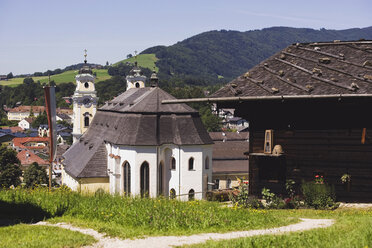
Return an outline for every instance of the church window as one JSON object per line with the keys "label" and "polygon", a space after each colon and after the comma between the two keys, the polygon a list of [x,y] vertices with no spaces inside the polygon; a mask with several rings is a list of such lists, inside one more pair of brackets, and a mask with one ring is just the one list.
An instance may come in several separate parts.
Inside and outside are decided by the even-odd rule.
{"label": "church window", "polygon": [[172,157],[171,160],[171,170],[176,170],[176,161],[174,157]]}
{"label": "church window", "polygon": [[192,156],[189,160],[189,168],[187,169],[191,170],[194,170],[194,159]]}
{"label": "church window", "polygon": [[137,88],[141,87],[140,86],[140,85],[137,81],[135,84],[136,89]]}
{"label": "church window", "polygon": [[123,181],[124,187],[123,187],[125,195],[130,195],[131,191],[131,171],[130,164],[127,162],[125,162],[123,168]]}
{"label": "church window", "polygon": [[206,157],[205,160],[205,168],[206,170],[209,169],[209,157]]}
{"label": "church window", "polygon": [[86,116],[84,118],[84,126],[87,127],[89,126],[89,118],[90,117]]}
{"label": "church window", "polygon": [[85,82],[84,87],[87,88],[89,87],[89,83],[87,82]]}
{"label": "church window", "polygon": [[158,172],[158,195],[163,195],[163,171],[164,165],[163,167],[163,162],[161,162],[159,163]]}
{"label": "church window", "polygon": [[176,197],[176,193],[175,189],[172,188],[170,191],[170,199],[175,199]]}
{"label": "church window", "polygon": [[192,189],[191,189],[188,194],[188,200],[191,201],[195,199],[195,191]]}
{"label": "church window", "polygon": [[140,188],[141,196],[143,197],[147,197],[149,194],[149,165],[146,161],[142,163],[140,170]]}

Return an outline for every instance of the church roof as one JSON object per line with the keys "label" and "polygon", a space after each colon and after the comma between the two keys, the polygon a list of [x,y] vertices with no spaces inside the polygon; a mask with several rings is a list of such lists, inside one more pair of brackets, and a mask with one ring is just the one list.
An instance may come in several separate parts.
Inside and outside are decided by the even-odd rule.
{"label": "church roof", "polygon": [[104,143],[107,142],[118,145],[135,146],[156,146],[164,144],[189,145],[197,145],[212,144],[213,142],[204,127],[199,116],[198,112],[185,104],[173,104],[169,105],[161,104],[161,100],[174,99],[174,97],[157,87],[137,88],[130,89],[106,104],[98,110],[89,128],[77,142],[63,155],[65,159],[64,163],[66,171],[73,177],[90,177],[107,176],[107,154],[104,155],[105,150]]}
{"label": "church roof", "polygon": [[130,89],[104,105],[100,110],[117,112],[126,113],[187,113],[189,114],[194,113],[198,112],[185,104],[164,104],[160,103],[165,100],[177,99],[172,96],[166,92],[157,87],[146,87],[144,88],[136,88]]}

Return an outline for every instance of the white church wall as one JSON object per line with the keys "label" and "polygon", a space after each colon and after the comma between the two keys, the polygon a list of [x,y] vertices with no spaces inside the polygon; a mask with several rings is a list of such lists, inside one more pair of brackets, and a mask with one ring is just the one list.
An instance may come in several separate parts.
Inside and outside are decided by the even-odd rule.
{"label": "white church wall", "polygon": [[[204,193],[207,189],[207,179],[210,183],[212,179],[212,145],[196,146],[190,146],[164,145],[158,148],[154,146],[119,146],[106,144],[108,155],[108,167],[110,182],[110,193],[116,193],[123,194],[124,190],[124,170],[123,166],[125,162],[129,163],[131,170],[131,195],[140,195],[141,191],[140,185],[141,165],[146,161],[149,165],[149,193],[150,197],[154,197],[158,196],[158,165],[162,162],[164,167],[163,172],[163,194],[168,198],[169,192],[172,188],[176,191],[176,195],[182,195],[179,199],[188,201],[188,192],[192,189],[196,192],[195,199],[200,199],[204,198]],[[192,156],[194,159],[194,170],[188,170],[189,160]],[[176,163],[176,168],[171,170],[171,160],[174,156]],[[205,160],[208,156],[209,162],[209,169],[205,169]]]}
{"label": "white church wall", "polygon": [[62,169],[61,178],[63,186],[64,185],[68,186],[70,188],[74,191],[78,191],[79,187],[79,182],[72,177],[68,174],[66,173],[64,169]]}

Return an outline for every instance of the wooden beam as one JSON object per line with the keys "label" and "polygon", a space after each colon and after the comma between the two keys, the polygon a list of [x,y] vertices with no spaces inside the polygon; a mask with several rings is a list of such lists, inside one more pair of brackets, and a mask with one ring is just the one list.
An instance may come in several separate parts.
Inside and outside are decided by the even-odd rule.
{"label": "wooden beam", "polygon": [[262,67],[266,70],[273,74],[278,80],[283,81],[283,82],[292,86],[301,90],[303,90],[307,92],[310,92],[311,90],[303,86],[296,83],[294,83],[288,80],[283,79],[283,78],[277,75],[279,74],[275,71],[267,67]]}

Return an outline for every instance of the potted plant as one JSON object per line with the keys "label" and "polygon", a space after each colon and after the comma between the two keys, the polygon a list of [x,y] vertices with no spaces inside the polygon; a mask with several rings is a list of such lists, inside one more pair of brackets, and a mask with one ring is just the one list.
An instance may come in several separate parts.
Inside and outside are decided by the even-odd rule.
{"label": "potted plant", "polygon": [[346,186],[347,192],[350,192],[351,175],[346,173],[341,176],[341,180],[342,184],[344,184]]}

